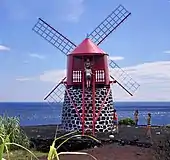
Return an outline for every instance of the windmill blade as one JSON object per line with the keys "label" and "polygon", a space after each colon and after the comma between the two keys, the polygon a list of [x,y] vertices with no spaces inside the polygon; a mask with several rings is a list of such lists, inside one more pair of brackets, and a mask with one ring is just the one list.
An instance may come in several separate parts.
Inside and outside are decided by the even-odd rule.
{"label": "windmill blade", "polygon": [[36,33],[42,37],[50,43],[55,47],[65,54],[66,55],[73,50],[76,46],[74,43],[67,39],[67,38],[57,31],[43,20],[40,18],[39,18],[37,23],[35,25],[32,30],[36,32]]}
{"label": "windmill blade", "polygon": [[57,86],[55,86],[52,90],[44,99],[45,100],[46,100],[51,108],[52,113],[53,112],[57,112],[57,116],[54,118],[58,118],[56,120],[60,122],[61,122],[62,118],[62,110],[64,98],[65,88],[64,82],[66,78],[66,77],[60,81]]}
{"label": "windmill blade", "polygon": [[88,35],[88,36],[94,43],[98,45],[107,37],[126,19],[132,14],[126,10],[122,5],[119,5],[104,21],[100,23],[92,33]]}
{"label": "windmill blade", "polygon": [[66,77],[62,79],[58,84],[59,85],[56,85],[44,99],[45,100],[46,100],[50,103],[62,103],[64,98],[65,88],[64,82],[66,79]]}
{"label": "windmill blade", "polygon": [[109,63],[111,75],[109,76],[113,79],[116,80],[117,83],[127,92],[132,96],[133,96],[134,92],[137,90],[140,85],[135,81],[123,70],[116,64],[113,60],[109,59]]}

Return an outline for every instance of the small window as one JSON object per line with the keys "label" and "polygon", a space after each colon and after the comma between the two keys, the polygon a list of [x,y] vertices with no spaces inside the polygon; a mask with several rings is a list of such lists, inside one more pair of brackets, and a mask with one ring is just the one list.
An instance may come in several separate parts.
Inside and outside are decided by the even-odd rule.
{"label": "small window", "polygon": [[73,71],[73,82],[81,82],[82,76],[82,72],[80,71]]}
{"label": "small window", "polygon": [[97,70],[96,73],[96,82],[105,82],[105,77],[104,70]]}

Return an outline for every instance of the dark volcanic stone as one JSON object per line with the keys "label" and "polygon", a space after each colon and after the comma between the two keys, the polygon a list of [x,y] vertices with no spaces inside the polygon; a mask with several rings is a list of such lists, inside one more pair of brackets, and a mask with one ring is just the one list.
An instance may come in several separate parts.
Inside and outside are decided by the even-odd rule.
{"label": "dark volcanic stone", "polygon": [[[110,139],[109,136],[110,134],[104,126],[101,129],[101,125],[96,124],[96,132],[99,130],[107,131],[107,133],[96,133],[96,135],[97,139],[101,140],[102,144],[117,143],[119,142],[122,145],[131,145],[140,147],[145,148],[149,148],[153,145],[152,144],[150,140],[146,139],[145,134],[146,130],[145,127],[138,127],[140,128],[131,127],[129,128],[125,126],[119,126],[119,134],[114,134],[114,139]],[[25,132],[31,141],[31,147],[36,148],[39,150],[43,151],[47,150],[48,151],[51,144],[52,144],[55,134],[57,125],[49,125],[47,126],[32,126],[22,127],[22,128]],[[90,147],[94,145],[94,143],[91,139],[87,139],[81,138],[83,139],[73,139],[68,142],[70,144],[66,144],[60,149],[63,151],[68,151],[78,149],[76,150],[85,149],[83,146],[88,148],[90,143]],[[161,137],[165,133],[161,132],[161,135],[159,135],[153,134],[159,131],[159,127],[158,129],[152,129],[152,137],[153,139]],[[61,125],[58,126],[59,130],[58,129],[57,136],[60,136],[65,134],[68,133],[62,130],[61,129]],[[57,145],[61,143],[63,140],[62,138],[61,141],[57,141]],[[161,143],[160,146],[161,148]]]}

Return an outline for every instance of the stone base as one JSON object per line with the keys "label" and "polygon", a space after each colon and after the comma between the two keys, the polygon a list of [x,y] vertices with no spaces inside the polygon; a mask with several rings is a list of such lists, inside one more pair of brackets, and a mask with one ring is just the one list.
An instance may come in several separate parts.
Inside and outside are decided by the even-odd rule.
{"label": "stone base", "polygon": [[[67,131],[77,130],[81,130],[82,129],[82,125],[80,120],[75,110],[75,109],[68,96],[66,92],[65,94],[63,106],[62,115],[62,121],[63,129]],[[100,115],[95,125],[96,127],[95,132],[110,132],[112,127],[113,111],[113,102],[112,93],[111,91],[104,105]],[[93,115],[92,104],[92,90],[90,89],[86,89],[85,92],[85,117],[85,129],[92,130]],[[79,89],[73,89],[73,87],[69,87],[68,91],[74,103],[78,110],[80,115],[82,116],[82,89],[78,88]],[[96,116],[107,94],[107,90],[109,90],[105,87],[103,88],[96,88],[95,98],[96,106]]]}

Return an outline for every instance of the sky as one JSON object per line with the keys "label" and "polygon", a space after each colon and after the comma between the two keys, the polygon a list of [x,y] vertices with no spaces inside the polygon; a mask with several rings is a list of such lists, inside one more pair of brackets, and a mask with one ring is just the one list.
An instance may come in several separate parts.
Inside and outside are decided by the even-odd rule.
{"label": "sky", "polygon": [[135,80],[141,85],[133,96],[129,96],[125,91],[116,84],[114,84],[112,89],[113,95],[115,101],[170,101],[170,25],[170,1],[166,0],[109,0],[105,1],[91,0],[52,0],[48,1],[36,0],[31,0],[27,1],[23,0],[0,0],[0,102],[35,102],[43,101],[44,97],[65,75],[67,57],[54,47],[31,30],[39,17],[40,17],[53,26],[57,30],[67,37],[77,45],[85,38],[87,34],[93,31],[98,24],[121,3],[126,9],[132,13],[130,17],[107,38],[100,46],[104,51],[108,53],[111,59],[112,59]]}

